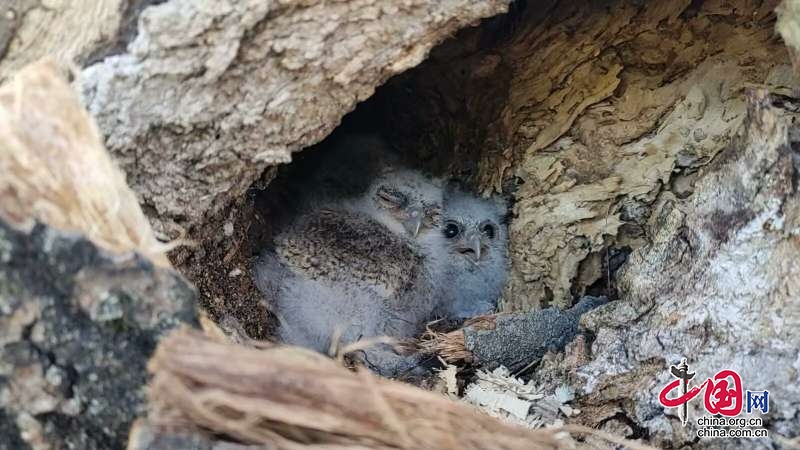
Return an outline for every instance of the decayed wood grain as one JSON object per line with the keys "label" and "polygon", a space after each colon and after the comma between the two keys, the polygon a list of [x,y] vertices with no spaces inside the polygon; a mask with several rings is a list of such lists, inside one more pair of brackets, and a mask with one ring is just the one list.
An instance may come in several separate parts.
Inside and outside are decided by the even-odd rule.
{"label": "decayed wood grain", "polygon": [[745,113],[741,92],[746,85],[787,86],[782,66],[788,63],[787,52],[774,33],[776,1],[689,2],[685,0],[639,3],[621,0],[600,4],[592,1],[560,2],[537,1],[476,31],[466,30],[437,50],[418,70],[391,82],[383,100],[390,110],[385,128],[399,147],[444,172],[465,176],[484,191],[501,191],[516,200],[510,226],[512,272],[504,300],[505,310],[522,310],[550,303],[565,308],[591,284],[612,278],[606,261],[623,260],[623,254],[646,243],[644,229],[657,194],[667,188],[688,196],[693,175],[728,143]]}
{"label": "decayed wood grain", "polygon": [[162,342],[148,367],[154,375],[149,391],[151,410],[149,421],[159,426],[192,424],[216,433],[223,433],[247,444],[266,444],[282,449],[312,449],[317,448],[368,449],[559,449],[569,444],[548,430],[533,431],[504,424],[462,404],[406,384],[380,378],[366,371],[352,372],[321,355],[300,348],[277,347],[260,350],[211,341],[197,332],[185,330],[173,334]]}
{"label": "decayed wood grain", "polygon": [[101,247],[120,253],[138,251],[160,266],[170,266],[165,254],[166,248],[156,238],[131,189],[105,149],[95,124],[83,108],[77,94],[69,85],[54,61],[47,60],[28,67],[0,88],[0,217],[12,222],[28,222],[37,220],[58,229],[82,233]]}
{"label": "decayed wood grain", "polygon": [[[800,387],[793,381],[800,337],[800,310],[797,306],[800,269],[796,255],[800,245],[800,205],[797,181],[800,170],[797,148],[797,99],[788,99],[764,89],[748,89],[746,95],[749,105],[745,118],[732,143],[698,174],[693,195],[683,200],[666,191],[658,198],[649,227],[650,243],[634,252],[619,276],[623,299],[584,317],[584,324],[595,333],[594,360],[579,370],[589,396],[584,400],[587,405],[617,405],[631,417],[650,407],[662,409],[657,400],[660,389],[672,379],[667,367],[685,357],[694,365],[701,381],[723,369],[736,370],[750,390],[768,390],[775,400],[770,400],[770,437],[796,437],[798,422],[796,412],[800,406]],[[695,439],[696,423],[683,428],[672,409],[646,423],[656,445],[683,445]],[[704,413],[702,401],[690,405],[690,416],[697,417]],[[637,400],[631,403],[621,400],[631,395]]]}
{"label": "decayed wood grain", "polygon": [[[689,174],[708,161],[729,142],[745,112],[739,91],[748,83],[765,83],[772,67],[783,61],[784,50],[774,41],[770,14],[775,2],[745,2],[722,9],[707,1],[692,11],[688,0],[652,3],[640,8],[629,2],[617,2],[609,8],[576,5],[559,9],[510,43],[510,62],[518,75],[511,81],[509,105],[514,133],[514,174],[524,182],[515,195],[518,200],[510,230],[514,271],[504,302],[508,309],[526,308],[547,300],[565,306],[573,294],[581,294],[586,285],[604,276],[602,264],[590,264],[593,258],[604,262],[606,246],[637,248],[643,242],[640,227],[647,219],[647,211],[658,193],[669,186],[675,172]],[[497,185],[492,163],[486,169],[486,183]]]}
{"label": "decayed wood grain", "polygon": [[84,61],[96,48],[113,39],[118,32],[123,21],[123,13],[127,4],[138,0],[79,0],[57,1],[19,0],[4,0],[0,5],[0,82],[8,78],[23,67],[46,56],[53,58],[61,63],[70,63],[74,61]]}

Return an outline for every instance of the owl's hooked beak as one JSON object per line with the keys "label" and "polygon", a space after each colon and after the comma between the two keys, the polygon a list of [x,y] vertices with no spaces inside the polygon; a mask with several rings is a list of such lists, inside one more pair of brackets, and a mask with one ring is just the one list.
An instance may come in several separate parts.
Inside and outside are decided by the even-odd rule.
{"label": "owl's hooked beak", "polygon": [[482,246],[480,234],[476,233],[468,233],[462,242],[463,245],[459,251],[468,258],[473,264],[477,265],[481,258],[481,251]]}
{"label": "owl's hooked beak", "polygon": [[403,221],[403,225],[407,232],[414,237],[418,235],[424,218],[424,214],[421,208],[415,208],[409,208],[409,214],[407,219]]}

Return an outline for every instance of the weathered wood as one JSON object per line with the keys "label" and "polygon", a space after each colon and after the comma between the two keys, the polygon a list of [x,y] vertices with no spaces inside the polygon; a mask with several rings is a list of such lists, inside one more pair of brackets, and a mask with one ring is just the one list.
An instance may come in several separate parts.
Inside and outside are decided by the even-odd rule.
{"label": "weathered wood", "polygon": [[106,144],[128,176],[128,180],[148,210],[158,232],[175,237],[178,231],[203,224],[209,214],[220,212],[240,197],[269,165],[289,162],[293,153],[319,141],[332,131],[343,115],[372,94],[374,89],[393,75],[420,64],[432,46],[475,20],[503,12],[509,0],[385,1],[356,0],[341,2],[266,2],[259,0],[220,3],[192,0],[174,0],[144,9],[139,19],[138,34],[122,54],[109,57],[84,69],[80,80],[86,103],[106,136]]}
{"label": "weathered wood", "polygon": [[0,88],[0,412],[0,448],[67,449],[99,449],[120,448],[126,440],[130,423],[143,409],[146,363],[162,332],[179,324],[193,321],[196,291],[169,265],[133,195],[105,151],[93,124],[81,107],[76,94],[50,63],[27,68],[12,82]]}
{"label": "weathered wood", "polygon": [[[771,438],[795,437],[800,428],[797,412],[800,407],[800,388],[796,381],[797,350],[800,346],[800,311],[797,294],[800,290],[800,265],[797,256],[800,245],[800,206],[797,113],[800,101],[758,90],[748,91],[748,111],[735,141],[699,173],[692,196],[682,201],[667,191],[659,196],[649,228],[650,244],[634,252],[619,276],[622,299],[585,316],[583,322],[596,336],[593,362],[578,369],[585,394],[583,405],[618,405],[626,416],[637,418],[650,431],[653,444],[661,446],[681,446],[694,441],[697,424],[691,420],[684,429],[675,412],[658,405],[658,393],[672,378],[667,367],[686,357],[697,372],[698,383],[724,369],[738,370],[745,389],[770,391],[769,429]],[[702,401],[689,403],[690,417],[706,414]],[[654,415],[642,420],[648,409]]]}
{"label": "weathered wood", "polygon": [[299,348],[277,347],[261,350],[213,341],[196,332],[184,330],[172,334],[161,343],[149,367],[154,376],[149,388],[150,422],[167,429],[192,424],[212,432],[233,437],[246,444],[268,444],[280,449],[444,449],[451,450],[486,449],[556,449],[568,446],[568,440],[560,440],[549,430],[529,430],[504,424],[465,405],[403,383],[380,378],[366,371],[351,372],[325,356]]}

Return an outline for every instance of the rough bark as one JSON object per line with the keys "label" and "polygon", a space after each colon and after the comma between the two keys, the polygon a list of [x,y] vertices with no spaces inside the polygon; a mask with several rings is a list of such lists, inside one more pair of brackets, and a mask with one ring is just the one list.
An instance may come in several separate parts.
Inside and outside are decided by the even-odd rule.
{"label": "rough bark", "polygon": [[113,40],[124,24],[123,12],[129,0],[72,0],[68,1],[50,0],[4,0],[0,5],[0,82],[8,78],[21,68],[45,56],[53,57],[61,63],[69,63],[86,61],[92,52]]}
{"label": "rough bark", "polygon": [[598,280],[604,285],[628,252],[647,242],[642,229],[658,192],[672,188],[682,197],[689,193],[693,173],[726,145],[744,115],[741,87],[750,84],[791,85],[785,67],[772,69],[788,62],[786,50],[774,34],[774,1],[683,1],[637,2],[618,0],[609,2],[529,1],[526,8],[474,31],[468,30],[439,49],[417,70],[391,82],[383,94],[386,113],[385,126],[397,144],[425,161],[434,160],[444,171],[468,176],[483,190],[503,192],[517,200],[510,226],[512,274],[503,302],[506,310],[521,310],[551,303],[563,308]]}
{"label": "rough bark", "polygon": [[[674,189],[680,197],[689,194],[693,171],[716,155],[730,139],[744,116],[744,104],[739,93],[746,83],[782,84],[787,81],[769,69],[786,61],[785,51],[775,39],[770,13],[776,2],[703,2],[699,7],[689,1],[668,1],[638,7],[622,1],[606,9],[575,7],[575,14],[557,10],[522,39],[553,43],[518,61],[520,76],[511,83],[510,105],[514,133],[512,169],[523,183],[515,194],[517,219],[510,225],[514,273],[505,298],[508,309],[532,307],[531,300],[552,301],[559,305],[567,305],[571,296],[597,280],[608,277],[611,246],[623,250],[640,246],[646,239],[641,228],[651,213],[649,207],[662,189]],[[545,60],[537,69],[525,67],[537,58]],[[581,30],[568,36],[565,29]]]}
{"label": "rough bark", "polygon": [[[621,299],[584,316],[584,323],[597,334],[592,347],[595,359],[576,373],[589,405],[603,405],[604,413],[593,420],[601,420],[621,411],[649,433],[656,444],[678,446],[694,441],[695,423],[683,428],[674,411],[666,410],[657,403],[659,390],[671,380],[667,367],[685,357],[695,365],[699,382],[723,369],[737,370],[747,390],[769,390],[771,401],[767,425],[775,435],[794,437],[800,429],[800,388],[797,381],[800,316],[797,294],[800,290],[800,263],[796,257],[800,248],[800,206],[797,113],[800,103],[759,90],[750,92],[749,114],[735,141],[699,174],[692,197],[681,201],[668,191],[659,196],[648,229],[652,243],[634,252],[620,275]],[[702,400],[690,403],[690,416],[701,416]]]}
{"label": "rough bark", "polygon": [[130,189],[103,148],[96,129],[79,105],[78,97],[51,64],[41,64],[22,71],[12,82],[0,88],[0,412],[0,448],[70,449],[102,449],[123,447],[131,421],[143,411],[146,362],[162,333],[180,323],[193,321],[196,292],[192,286],[170,267]]}
{"label": "rough bark", "polygon": [[167,234],[203,223],[204,218],[229,206],[257,179],[267,166],[290,161],[291,153],[318,142],[333,130],[343,115],[372,94],[384,80],[421,62],[431,47],[461,27],[504,10],[508,0],[479,1],[465,0],[393,2],[356,1],[327,3],[298,1],[288,2],[199,2],[192,0],[173,0],[145,9],[139,19],[138,35],[123,54],[109,57],[83,71],[81,82],[86,102],[106,136],[106,142],[160,232]]}
{"label": "rough bark", "polygon": [[123,257],[103,251],[80,235],[67,234],[42,225],[21,231],[0,220],[0,393],[0,431],[8,448],[59,449],[106,449],[123,447],[132,420],[144,412],[144,387],[147,380],[146,363],[163,331],[185,321],[192,322],[195,293],[192,287],[172,269],[159,268],[143,257],[133,254]]}

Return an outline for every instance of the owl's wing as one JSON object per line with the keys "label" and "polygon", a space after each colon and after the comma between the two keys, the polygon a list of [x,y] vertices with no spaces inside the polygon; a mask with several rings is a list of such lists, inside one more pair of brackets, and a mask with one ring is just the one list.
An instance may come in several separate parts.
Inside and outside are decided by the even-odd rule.
{"label": "owl's wing", "polygon": [[303,216],[288,230],[276,238],[276,251],[290,270],[299,275],[342,285],[374,289],[390,298],[395,298],[415,284],[420,274],[423,262],[422,257],[411,240],[393,233],[384,226],[365,215],[348,211],[324,209]]}

